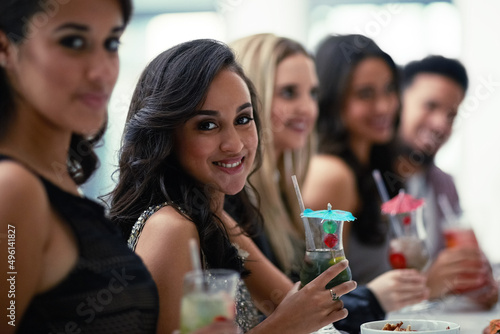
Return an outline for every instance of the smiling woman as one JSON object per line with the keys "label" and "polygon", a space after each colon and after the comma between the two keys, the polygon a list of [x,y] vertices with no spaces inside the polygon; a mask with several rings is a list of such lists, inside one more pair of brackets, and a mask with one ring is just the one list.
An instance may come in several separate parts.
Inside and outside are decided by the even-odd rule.
{"label": "smiling woman", "polygon": [[[250,222],[238,224],[223,209],[225,195],[241,192],[249,175],[260,162],[259,138],[260,128],[259,108],[253,86],[235,60],[234,54],[225,44],[212,40],[195,40],[177,45],[157,56],[146,68],[140,78],[133,97],[125,129],[120,159],[120,174],[117,187],[111,195],[111,214],[114,220],[121,225],[124,235],[151,271],[158,286],[160,297],[159,333],[170,333],[179,328],[183,278],[188,271],[193,270],[188,243],[193,239],[199,244],[203,269],[231,269],[237,271],[243,279],[239,284],[236,305],[238,325],[247,333],[308,333],[346,316],[346,312],[341,301],[332,302],[330,291],[324,289],[326,283],[347,267],[345,262],[340,263],[294,294],[292,282],[266,259],[245,232]],[[355,283],[350,281],[336,287],[335,293],[340,296],[354,289]],[[258,219],[259,213],[249,202],[242,208]],[[270,317],[259,324],[258,308]]]}
{"label": "smiling woman", "polygon": [[[222,207],[220,203],[226,192],[233,193],[241,190],[249,173],[255,168],[254,160],[260,157],[257,147],[258,139],[259,117],[255,110],[256,98],[251,85],[235,62],[232,54],[223,43],[209,40],[197,40],[176,46],[159,55],[147,66],[139,80],[130,107],[124,132],[120,158],[120,172],[117,186],[111,195],[111,216],[121,227],[125,238],[132,237],[130,241],[150,269],[158,285],[163,307],[160,312],[159,332],[170,333],[179,327],[179,308],[173,305],[180,305],[183,275],[192,269],[188,249],[188,239],[193,238],[199,241],[205,268],[221,268],[232,269],[245,275],[246,271],[236,249],[228,240],[228,227],[222,223]],[[242,326],[247,329],[256,324],[257,318],[252,316],[253,307],[248,307]],[[148,215],[147,220],[137,221],[142,212],[152,206],[159,206]],[[142,233],[138,236],[131,232],[142,228]],[[163,268],[176,268],[166,272]]]}
{"label": "smiling woman", "polygon": [[1,259],[10,259],[2,264],[2,282],[9,271],[10,290],[0,292],[1,305],[10,305],[8,324],[2,310],[1,333],[14,333],[84,332],[89,333],[151,333],[155,332],[158,313],[158,296],[154,282],[140,259],[126,247],[117,230],[105,217],[103,207],[80,195],[78,186],[87,180],[96,168],[97,160],[93,150],[94,143],[102,136],[107,116],[107,104],[118,75],[118,43],[131,14],[131,2],[126,0],[74,0],[63,3],[32,0],[0,2],[0,140],[0,234],[9,235],[9,243],[0,242]]}

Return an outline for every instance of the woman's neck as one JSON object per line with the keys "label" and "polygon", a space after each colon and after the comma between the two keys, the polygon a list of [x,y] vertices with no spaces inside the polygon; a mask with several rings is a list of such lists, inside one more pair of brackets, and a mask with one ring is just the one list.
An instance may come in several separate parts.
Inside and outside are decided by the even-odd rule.
{"label": "woman's neck", "polygon": [[67,162],[71,137],[71,132],[56,131],[45,127],[36,126],[33,122],[27,122],[26,120],[18,119],[13,121],[7,132],[0,142],[0,152],[12,157],[25,165],[34,171],[52,182],[66,191],[75,192],[77,188],[74,182],[67,171]]}
{"label": "woman's neck", "polygon": [[222,214],[224,210],[224,206],[225,194],[223,193],[218,191],[214,191],[214,192],[210,194],[210,199],[211,203],[210,207],[213,213],[214,212],[219,218]]}
{"label": "woman's neck", "polygon": [[352,150],[354,154],[361,164],[365,166],[369,164],[370,154],[373,145],[370,143],[366,141],[362,140],[357,140],[353,139],[350,143],[351,150]]}

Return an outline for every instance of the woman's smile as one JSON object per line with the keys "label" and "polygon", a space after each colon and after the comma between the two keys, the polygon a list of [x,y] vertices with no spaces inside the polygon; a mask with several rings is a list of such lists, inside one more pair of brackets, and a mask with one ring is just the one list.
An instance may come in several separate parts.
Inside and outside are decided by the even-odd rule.
{"label": "woman's smile", "polygon": [[219,161],[213,163],[219,170],[230,175],[235,175],[245,170],[244,166],[245,158],[246,157],[242,157],[235,160],[236,159],[231,159]]}

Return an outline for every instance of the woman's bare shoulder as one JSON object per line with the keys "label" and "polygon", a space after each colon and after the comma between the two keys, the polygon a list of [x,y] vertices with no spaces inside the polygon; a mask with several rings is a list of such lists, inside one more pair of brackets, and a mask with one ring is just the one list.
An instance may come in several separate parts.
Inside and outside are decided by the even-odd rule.
{"label": "woman's bare shoulder", "polygon": [[[2,258],[7,259],[8,255],[14,257],[9,271],[15,271],[19,273],[19,278],[16,282],[16,310],[20,318],[21,317],[33,296],[47,286],[47,278],[45,264],[47,260],[46,250],[50,240],[53,229],[51,208],[49,200],[42,183],[39,178],[26,168],[15,162],[3,160],[0,164],[0,234],[8,235],[9,252],[7,253],[8,247],[1,247],[0,254]],[[4,304],[7,294],[0,297],[0,301]],[[4,245],[0,239],[0,245]]]}
{"label": "woman's bare shoulder", "polygon": [[13,161],[2,161],[0,164],[0,214],[3,222],[10,220],[14,221],[18,224],[29,224],[31,229],[43,228],[45,219],[41,219],[49,213],[50,205],[45,189],[40,179],[25,167],[20,164]]}
{"label": "woman's bare shoulder", "polygon": [[160,209],[148,218],[140,237],[137,247],[141,248],[147,245],[161,245],[162,249],[164,247],[169,248],[184,244],[191,238],[198,238],[198,235],[196,225],[186,216],[170,205],[166,205]]}
{"label": "woman's bare shoulder", "polygon": [[312,160],[303,187],[303,195],[306,206],[314,210],[325,209],[330,202],[335,208],[345,210],[352,211],[356,205],[356,181],[354,173],[350,167],[339,157],[328,155],[317,155]]}
{"label": "woman's bare shoulder", "polygon": [[153,214],[148,220],[148,224],[156,229],[175,229],[188,230],[192,229],[196,230],[196,227],[192,220],[178,209],[171,205],[166,205]]}
{"label": "woman's bare shoulder", "polygon": [[351,168],[344,160],[337,156],[333,155],[316,155],[311,160],[309,168],[308,177],[316,179],[320,182],[324,182],[328,184],[345,185],[352,185],[355,181],[355,174]]}

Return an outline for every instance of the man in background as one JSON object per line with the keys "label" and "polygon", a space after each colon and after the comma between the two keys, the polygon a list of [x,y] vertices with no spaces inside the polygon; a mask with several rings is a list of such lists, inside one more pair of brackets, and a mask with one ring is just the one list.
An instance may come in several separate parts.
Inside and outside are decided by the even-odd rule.
{"label": "man in background", "polygon": [[438,298],[451,293],[466,293],[477,302],[487,307],[493,306],[498,301],[498,287],[494,279],[487,259],[478,247],[446,247],[444,233],[444,225],[458,219],[461,213],[458,194],[452,177],[437,167],[434,162],[435,155],[451,135],[453,124],[468,87],[468,80],[466,69],[459,61],[439,56],[429,56],[421,60],[411,62],[404,67],[402,73],[402,106],[399,133],[401,151],[396,170],[403,179],[406,190],[412,196],[425,199],[424,217],[427,233],[428,250],[433,261],[428,271],[428,285],[431,289],[431,298]]}

